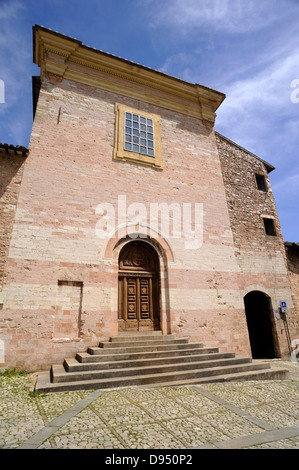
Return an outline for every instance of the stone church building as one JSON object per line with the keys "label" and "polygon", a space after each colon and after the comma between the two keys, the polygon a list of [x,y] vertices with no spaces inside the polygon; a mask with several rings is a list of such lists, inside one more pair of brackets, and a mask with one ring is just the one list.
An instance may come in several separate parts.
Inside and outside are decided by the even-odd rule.
{"label": "stone church building", "polygon": [[[290,356],[289,338],[299,338],[298,297],[292,291],[286,251],[268,175],[273,170],[273,166],[215,131],[216,111],[226,97],[222,93],[198,84],[192,84],[84,45],[80,41],[37,25],[33,29],[33,55],[41,76],[33,78],[34,119],[29,148],[0,145],[0,337],[2,352],[2,366],[34,370],[47,369],[51,365],[126,332],[162,331],[163,336],[172,334],[243,356],[272,358]],[[293,270],[292,283],[298,287],[298,270]],[[281,302],[287,302],[287,315],[280,313]]]}

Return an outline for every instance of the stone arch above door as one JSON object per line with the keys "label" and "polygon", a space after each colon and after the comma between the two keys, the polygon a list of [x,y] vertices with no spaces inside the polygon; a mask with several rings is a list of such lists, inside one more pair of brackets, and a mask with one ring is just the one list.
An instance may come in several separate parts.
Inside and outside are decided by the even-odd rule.
{"label": "stone arch above door", "polygon": [[126,226],[117,228],[113,236],[111,236],[103,248],[102,253],[102,259],[115,259],[115,255],[118,257],[119,252],[115,249],[120,242],[126,241],[143,240],[155,246],[155,248],[159,249],[167,264],[171,264],[175,262],[175,254],[170,242],[157,231],[155,229],[151,228],[144,224],[140,224],[139,231],[140,232],[136,232],[136,226]]}

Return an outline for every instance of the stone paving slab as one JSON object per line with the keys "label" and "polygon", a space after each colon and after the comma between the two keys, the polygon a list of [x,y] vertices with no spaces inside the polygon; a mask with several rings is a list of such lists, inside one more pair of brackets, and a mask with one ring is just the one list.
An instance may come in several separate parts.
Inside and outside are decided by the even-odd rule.
{"label": "stone paving slab", "polygon": [[135,387],[105,390],[66,392],[46,394],[36,394],[32,392],[31,376],[0,377],[0,447],[4,449],[184,449],[299,449],[299,364],[286,361],[271,361],[271,367],[287,367],[290,372],[290,379],[282,381],[259,381],[237,382],[147,389]]}

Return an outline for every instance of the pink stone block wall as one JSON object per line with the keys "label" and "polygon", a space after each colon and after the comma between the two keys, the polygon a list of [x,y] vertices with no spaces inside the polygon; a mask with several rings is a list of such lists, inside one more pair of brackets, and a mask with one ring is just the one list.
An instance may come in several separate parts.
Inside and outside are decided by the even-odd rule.
{"label": "pink stone block wall", "polygon": [[[93,87],[66,80],[51,83],[44,77],[41,89],[30,142],[30,154],[26,162],[15,218],[7,263],[4,289],[6,300],[1,315],[1,336],[5,342],[5,364],[33,370],[47,368],[63,359],[118,334],[117,317],[118,259],[123,233],[103,240],[97,237],[95,229],[100,216],[95,212],[99,204],[109,203],[117,207],[119,195],[126,196],[126,204],[142,203],[148,211],[137,229],[143,234],[148,223],[151,203],[177,204],[181,209],[184,203],[200,204],[203,209],[202,243],[198,249],[186,249],[184,237],[176,238],[170,229],[168,238],[157,232],[151,234],[151,240],[159,249],[161,272],[161,325],[164,333],[175,333],[241,355],[251,355],[243,301],[244,294],[254,286],[260,285],[272,293],[277,289],[290,293],[283,257],[280,250],[281,239],[277,240],[273,253],[279,252],[275,286],[270,268],[264,269],[262,254],[271,248],[267,245],[256,247],[254,256],[259,257],[260,271],[243,269],[249,259],[253,266],[252,245],[248,248],[242,232],[239,242],[230,201],[225,186],[230,184],[223,160],[219,155],[215,133],[211,123]],[[161,118],[163,170],[126,162],[112,161],[115,136],[115,103],[122,103],[138,110],[158,114]],[[133,223],[127,215],[126,223]],[[239,158],[234,164],[240,165]]]}

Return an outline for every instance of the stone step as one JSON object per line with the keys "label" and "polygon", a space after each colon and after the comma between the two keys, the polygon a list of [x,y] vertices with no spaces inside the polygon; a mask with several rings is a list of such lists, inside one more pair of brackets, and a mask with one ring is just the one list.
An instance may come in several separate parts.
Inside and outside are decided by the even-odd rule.
{"label": "stone step", "polygon": [[62,365],[52,367],[52,383],[62,382],[66,382],[82,380],[101,380],[121,378],[126,377],[129,381],[132,376],[145,375],[155,376],[166,374],[171,374],[174,378],[177,372],[181,373],[184,372],[188,375],[187,371],[196,369],[197,374],[201,373],[202,369],[208,368],[207,369],[231,366],[239,364],[243,365],[252,362],[252,358],[233,358],[229,359],[219,359],[186,363],[181,363],[161,365],[153,365],[140,368],[140,367],[100,370],[81,371],[75,372],[67,372]]}
{"label": "stone step", "polygon": [[104,349],[107,348],[131,347],[142,347],[146,344],[149,344],[150,347],[156,345],[160,346],[161,345],[166,345],[166,346],[174,344],[186,344],[189,342],[189,338],[180,338],[178,339],[174,337],[169,338],[168,336],[163,336],[159,338],[152,337],[149,339],[143,340],[139,338],[133,339],[132,338],[124,340],[117,338],[117,341],[101,342],[99,343],[99,347]]}
{"label": "stone step", "polygon": [[123,331],[119,332],[118,336],[115,337],[139,336],[137,337],[143,336],[147,336],[145,337],[154,336],[159,336],[163,335],[162,330],[131,330],[133,331],[127,330],[128,331]]}
{"label": "stone step", "polygon": [[111,337],[109,341],[109,343],[135,343],[136,341],[141,342],[145,342],[145,341],[151,344],[152,342],[156,342],[161,343],[168,342],[174,339],[181,339],[179,338],[178,338],[174,335],[166,335],[162,336],[129,336]]}
{"label": "stone step", "polygon": [[88,348],[88,353],[92,355],[112,354],[111,355],[122,353],[136,353],[161,351],[165,351],[169,350],[170,344],[172,349],[178,349],[176,350],[187,349],[195,349],[202,348],[204,344],[200,343],[177,342],[175,343],[159,345],[155,344],[148,345],[147,343],[143,343],[143,345],[136,346],[136,344],[133,346],[128,345],[120,347],[117,342],[117,347],[107,348],[100,347],[96,347]]}
{"label": "stone step", "polygon": [[269,380],[274,378],[285,379],[288,375],[288,371],[271,371],[269,362],[253,363],[251,358],[236,358],[234,353],[219,352],[218,348],[205,348],[202,343],[196,342],[192,343],[186,338],[177,338],[173,335],[166,337],[159,332],[155,334],[125,334],[125,341],[122,337],[113,338],[108,342],[100,343],[100,347],[89,348],[86,353],[77,354],[76,358],[65,359],[64,364],[53,366],[49,375],[39,374],[35,389],[39,392],[47,393],[53,391],[104,389],[133,386],[143,386],[147,387],[170,386],[197,383],[217,382],[233,380]]}
{"label": "stone step", "polygon": [[219,352],[218,348],[198,348],[172,349],[167,349],[164,351],[151,351],[127,353],[110,354],[106,354],[106,349],[105,351],[101,350],[102,354],[77,353],[76,359],[79,363],[106,362],[115,362],[128,360],[149,359],[175,357],[184,357],[185,355],[192,356],[190,355],[213,354]]}
{"label": "stone step", "polygon": [[[229,381],[228,374],[234,380],[248,380],[248,377],[259,377],[259,372],[270,368],[270,364],[264,364],[243,363],[239,364],[201,369],[195,369],[187,371],[178,371],[175,375],[171,372],[158,374],[150,374],[127,377],[116,377],[106,378],[103,380],[95,379],[61,382],[51,383],[47,374],[39,374],[35,389],[36,391],[45,393],[75,390],[90,390],[116,388],[134,386],[143,386],[150,387],[163,385],[172,386],[182,384],[187,381],[194,383],[204,383],[222,381],[225,375]],[[286,374],[281,374],[280,378],[286,378]],[[277,377],[277,371],[269,371],[275,373]],[[265,377],[265,375],[261,375],[260,377]],[[272,375],[269,373],[269,377]]]}
{"label": "stone step", "polygon": [[216,353],[210,354],[192,354],[194,355],[176,356],[170,355],[167,357],[150,358],[146,359],[139,358],[115,361],[103,362],[94,362],[80,363],[75,359],[65,359],[63,366],[67,372],[89,371],[96,370],[102,370],[124,368],[132,368],[136,367],[143,368],[148,366],[172,364],[183,363],[191,363],[219,359],[226,359],[235,357],[234,353]]}
{"label": "stone step", "polygon": [[147,341],[163,339],[169,339],[176,338],[176,335],[172,334],[166,335],[162,335],[162,331],[158,330],[160,331],[146,331],[141,333],[135,332],[123,332],[118,335],[118,336],[110,338],[110,342],[133,341],[137,339],[138,340]]}
{"label": "stone step", "polygon": [[281,369],[277,370],[273,369],[269,369],[267,370],[254,370],[237,372],[226,374],[228,375],[222,374],[212,376],[182,380],[170,382],[156,383],[141,385],[140,388],[150,388],[176,386],[198,385],[208,383],[219,383],[237,381],[246,381],[253,380],[251,381],[262,380],[285,380],[289,378],[289,371],[285,369]]}

